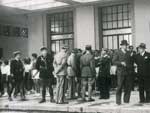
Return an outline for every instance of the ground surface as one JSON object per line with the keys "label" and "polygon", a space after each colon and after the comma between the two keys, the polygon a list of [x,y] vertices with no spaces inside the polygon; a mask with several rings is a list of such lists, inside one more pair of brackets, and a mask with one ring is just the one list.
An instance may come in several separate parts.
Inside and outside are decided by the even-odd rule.
{"label": "ground surface", "polygon": [[115,93],[111,92],[111,98],[108,100],[99,100],[97,95],[94,97],[96,101],[92,102],[80,103],[79,101],[75,100],[69,101],[69,104],[59,105],[52,103],[49,102],[49,98],[47,96],[47,102],[42,104],[39,104],[38,101],[39,101],[41,96],[37,96],[33,94],[31,95],[27,95],[27,99],[29,100],[23,102],[21,101],[20,101],[19,97],[15,99],[13,100],[15,101],[9,102],[7,99],[7,97],[0,98],[0,113],[38,113],[36,112],[43,113],[56,113],[77,112],[86,112],[91,113],[91,112],[95,113],[99,112],[97,113],[150,113],[150,104],[139,104],[138,92],[134,91],[135,92],[132,92],[131,100],[130,104],[122,104],[121,106],[117,106],[115,103]]}

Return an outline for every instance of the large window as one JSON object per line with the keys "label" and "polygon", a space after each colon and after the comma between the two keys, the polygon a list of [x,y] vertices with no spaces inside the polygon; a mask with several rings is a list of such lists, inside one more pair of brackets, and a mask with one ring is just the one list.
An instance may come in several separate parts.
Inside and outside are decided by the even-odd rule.
{"label": "large window", "polygon": [[50,31],[51,43],[51,47],[52,51],[57,52],[59,52],[62,46],[64,45],[68,45],[70,49],[72,49],[74,45],[73,36],[74,35],[73,28],[73,12],[62,12],[64,13],[59,13],[51,14],[49,15],[50,25]]}
{"label": "large window", "polygon": [[99,13],[102,21],[102,30],[103,42],[103,46],[104,48],[113,49],[118,49],[119,47],[120,42],[124,39],[127,40],[130,45],[132,44],[132,39],[131,22],[131,5],[127,3],[128,4],[124,4],[109,6],[103,7],[99,9]]}

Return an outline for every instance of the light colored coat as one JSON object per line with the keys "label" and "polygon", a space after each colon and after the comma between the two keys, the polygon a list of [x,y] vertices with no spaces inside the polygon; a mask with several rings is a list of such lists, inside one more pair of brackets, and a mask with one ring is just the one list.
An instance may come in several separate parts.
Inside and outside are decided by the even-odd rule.
{"label": "light colored coat", "polygon": [[57,76],[66,76],[67,74],[67,53],[63,52],[59,52],[59,53],[55,55],[53,64],[55,73]]}
{"label": "light colored coat", "polygon": [[76,66],[76,60],[75,56],[76,58],[75,54],[72,53],[68,58],[67,62],[68,66],[67,70],[68,76],[76,76],[77,67]]}

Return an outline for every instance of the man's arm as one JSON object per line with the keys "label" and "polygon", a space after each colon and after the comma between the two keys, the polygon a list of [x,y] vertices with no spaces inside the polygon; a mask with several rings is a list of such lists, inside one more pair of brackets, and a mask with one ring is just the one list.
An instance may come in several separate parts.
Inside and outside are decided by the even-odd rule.
{"label": "man's arm", "polygon": [[10,72],[12,76],[14,73],[14,62],[13,59],[10,63]]}
{"label": "man's arm", "polygon": [[40,71],[40,57],[39,57],[36,62],[36,66],[35,66],[38,71]]}
{"label": "man's arm", "polygon": [[90,62],[90,65],[93,75],[96,76],[95,63],[95,61],[94,56]]}
{"label": "man's arm", "polygon": [[74,71],[76,72],[77,71],[76,60],[75,56],[73,57],[72,57],[71,61],[71,65]]}
{"label": "man's arm", "polygon": [[67,57],[64,57],[62,60],[61,66],[59,67],[56,73],[56,74],[59,73],[66,64],[67,62]]}

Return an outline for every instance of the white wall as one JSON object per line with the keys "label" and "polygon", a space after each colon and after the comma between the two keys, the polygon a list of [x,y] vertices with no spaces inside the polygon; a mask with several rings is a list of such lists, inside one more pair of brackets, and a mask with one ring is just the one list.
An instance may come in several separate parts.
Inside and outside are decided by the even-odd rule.
{"label": "white wall", "polygon": [[[12,54],[13,52],[18,50],[22,52],[23,56],[24,57],[28,56],[28,40],[27,38],[15,37],[8,37],[0,36],[0,48],[3,48],[3,57],[6,59],[12,58],[13,56]],[[14,15],[10,16],[0,17],[0,23],[8,25],[17,26],[23,27],[27,27],[27,19],[25,15]]]}
{"label": "white wall", "polygon": [[43,29],[44,31],[43,23],[43,19],[42,14],[30,14],[29,16],[28,14],[28,19],[29,35],[29,41],[28,45],[29,43],[28,49],[29,47],[29,51],[28,52],[30,56],[32,53],[36,53],[39,54],[40,50],[41,47],[44,46],[44,36],[43,31],[44,33]]}
{"label": "white wall", "polygon": [[135,40],[136,46],[140,44],[142,41],[142,43],[146,43],[147,44],[147,48],[149,52],[150,50],[150,0],[134,0],[134,10],[135,26]]}
{"label": "white wall", "polygon": [[94,6],[83,6],[81,7],[77,7],[75,13],[75,22],[76,20],[75,25],[75,46],[78,48],[84,49],[85,47],[85,45],[92,45],[92,48],[95,49],[95,34],[94,30],[95,32],[94,27]]}

